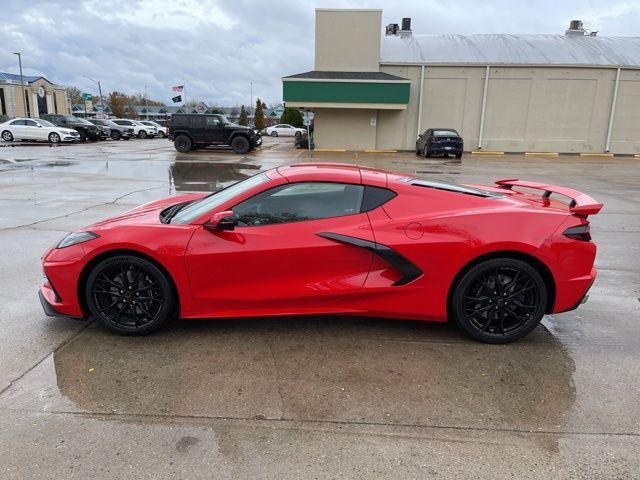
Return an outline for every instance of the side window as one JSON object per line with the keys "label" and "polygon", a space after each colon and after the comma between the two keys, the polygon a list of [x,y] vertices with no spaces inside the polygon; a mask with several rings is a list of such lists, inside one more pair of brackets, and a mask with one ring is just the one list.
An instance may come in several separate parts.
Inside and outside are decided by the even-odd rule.
{"label": "side window", "polygon": [[174,115],[176,116],[172,116],[171,121],[174,127],[179,127],[186,126],[187,124],[187,117],[186,117],[182,115]]}
{"label": "side window", "polygon": [[206,124],[206,128],[211,129],[213,129],[219,127],[220,123],[220,121],[218,117],[208,116],[206,118],[205,116]]}
{"label": "side window", "polygon": [[291,184],[283,185],[261,193],[242,202],[232,209],[241,226],[259,226],[343,216],[360,213],[364,191],[364,187],[360,185],[318,182],[302,182]]}
{"label": "side window", "polygon": [[201,129],[205,128],[205,117],[203,116],[195,116],[191,117],[191,128],[201,128]]}
{"label": "side window", "polygon": [[25,124],[25,120],[16,120],[12,122],[9,124],[12,126],[24,126]]}
{"label": "side window", "polygon": [[385,188],[370,186],[366,186],[363,197],[361,211],[363,212],[367,212],[380,206],[387,202],[396,196],[396,193]]}
{"label": "side window", "polygon": [[33,127],[37,127],[37,123],[35,121],[31,120],[25,120],[25,125],[28,126]]}

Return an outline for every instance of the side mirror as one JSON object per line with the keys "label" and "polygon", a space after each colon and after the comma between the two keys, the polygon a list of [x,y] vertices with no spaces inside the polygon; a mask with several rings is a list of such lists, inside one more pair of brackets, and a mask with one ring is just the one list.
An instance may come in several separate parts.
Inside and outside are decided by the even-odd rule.
{"label": "side mirror", "polygon": [[238,222],[236,218],[234,218],[234,213],[230,211],[217,212],[219,213],[214,214],[210,221],[204,225],[204,228],[208,230],[223,230],[230,231],[234,229]]}

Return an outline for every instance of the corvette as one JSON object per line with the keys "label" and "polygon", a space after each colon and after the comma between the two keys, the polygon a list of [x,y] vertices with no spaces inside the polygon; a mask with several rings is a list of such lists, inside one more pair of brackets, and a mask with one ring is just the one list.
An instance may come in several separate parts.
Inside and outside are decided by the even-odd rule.
{"label": "corvette", "polygon": [[122,334],[144,335],[157,329],[174,317],[183,319],[299,315],[349,315],[452,322],[472,338],[489,343],[506,343],[523,337],[533,330],[546,313],[559,313],[579,307],[596,277],[594,266],[596,247],[590,236],[588,216],[598,213],[603,206],[583,193],[568,188],[512,179],[497,181],[495,186],[459,185],[423,180],[411,175],[352,165],[316,162],[284,166],[265,171],[212,194],[188,194],[155,201],[71,233],[42,256],[46,280],[38,292],[46,315],[85,318],[93,317],[109,329]]}

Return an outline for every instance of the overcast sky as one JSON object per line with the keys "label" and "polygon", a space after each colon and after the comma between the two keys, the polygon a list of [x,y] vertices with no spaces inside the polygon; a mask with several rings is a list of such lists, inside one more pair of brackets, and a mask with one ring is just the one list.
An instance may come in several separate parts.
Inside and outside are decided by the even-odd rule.
{"label": "overcast sky", "polygon": [[227,0],[0,0],[0,71],[18,73],[17,58],[12,52],[22,52],[24,73],[43,75],[55,83],[75,85],[86,91],[97,94],[97,88],[86,76],[102,81],[103,93],[113,90],[135,93],[146,86],[151,97],[170,102],[172,85],[185,84],[188,97],[204,100],[210,105],[231,106],[249,103],[251,81],[254,95],[269,103],[282,101],[281,77],[314,69],[314,11],[316,7],[383,8],[383,23],[399,23],[403,16],[411,17],[414,33],[563,33],[570,19],[582,19],[589,30],[597,30],[604,36],[639,36],[640,1],[592,0],[540,0],[535,2],[518,0],[453,0],[377,1]]}

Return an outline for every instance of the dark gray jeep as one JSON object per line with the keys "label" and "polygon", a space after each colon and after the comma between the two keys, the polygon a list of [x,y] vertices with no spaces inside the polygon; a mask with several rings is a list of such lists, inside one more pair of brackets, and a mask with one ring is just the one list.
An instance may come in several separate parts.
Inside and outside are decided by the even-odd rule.
{"label": "dark gray jeep", "polygon": [[230,146],[235,153],[243,154],[262,144],[262,137],[254,132],[251,128],[242,126],[229,122],[225,116],[214,114],[175,114],[171,115],[169,137],[174,143],[176,150],[183,153],[209,146]]}

